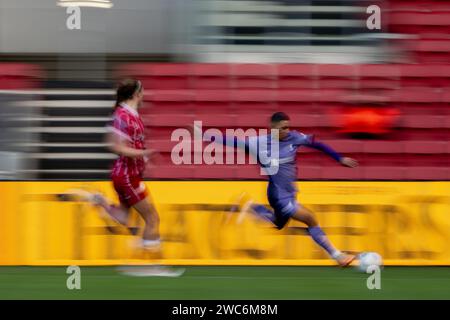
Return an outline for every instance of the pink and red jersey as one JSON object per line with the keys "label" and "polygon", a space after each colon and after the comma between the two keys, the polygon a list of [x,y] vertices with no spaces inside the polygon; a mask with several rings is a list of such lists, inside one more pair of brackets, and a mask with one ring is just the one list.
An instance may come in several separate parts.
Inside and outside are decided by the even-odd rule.
{"label": "pink and red jersey", "polygon": [[[119,104],[114,112],[112,123],[110,129],[128,143],[128,146],[135,149],[145,149],[144,139],[145,140],[143,123],[137,111],[125,104]],[[119,158],[115,161],[111,175],[111,177],[116,178],[142,177],[145,167],[145,162],[143,157],[139,158],[132,158],[123,156],[119,156]]]}

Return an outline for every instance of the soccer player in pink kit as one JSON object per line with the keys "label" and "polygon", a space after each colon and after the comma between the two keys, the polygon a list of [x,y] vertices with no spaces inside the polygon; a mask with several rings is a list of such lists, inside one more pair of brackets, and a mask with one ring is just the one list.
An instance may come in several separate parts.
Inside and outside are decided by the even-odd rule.
{"label": "soccer player in pink kit", "polygon": [[142,238],[142,247],[146,249],[160,250],[159,217],[154,205],[150,201],[146,187],[142,180],[146,162],[151,156],[153,151],[145,148],[144,126],[137,109],[142,105],[144,94],[141,82],[133,79],[122,80],[117,89],[117,99],[112,122],[109,127],[108,142],[112,151],[119,156],[115,162],[111,175],[114,188],[118,195],[120,201],[120,205],[112,205],[99,193],[90,193],[82,190],[84,199],[102,208],[114,220],[120,224],[127,226],[129,211],[132,207],[139,213],[145,222],[145,226]]}

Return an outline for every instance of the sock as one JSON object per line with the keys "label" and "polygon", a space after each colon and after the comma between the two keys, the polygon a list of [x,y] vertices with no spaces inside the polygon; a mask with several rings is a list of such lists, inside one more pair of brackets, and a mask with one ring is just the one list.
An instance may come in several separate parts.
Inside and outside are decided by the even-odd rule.
{"label": "sock", "polygon": [[334,247],[331,243],[326,235],[323,231],[319,226],[315,226],[317,227],[312,227],[308,228],[308,231],[311,236],[316,243],[326,250],[329,255],[334,259],[336,259],[341,253],[340,251],[335,248]]}

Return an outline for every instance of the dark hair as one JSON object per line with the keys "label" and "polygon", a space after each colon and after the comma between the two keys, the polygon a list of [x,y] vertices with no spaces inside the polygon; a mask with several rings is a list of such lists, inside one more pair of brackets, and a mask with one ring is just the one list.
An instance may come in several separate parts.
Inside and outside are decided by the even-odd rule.
{"label": "dark hair", "polygon": [[141,83],[139,80],[133,79],[123,79],[118,85],[116,93],[116,106],[120,104],[122,102],[131,99],[135,93],[140,91],[142,87]]}
{"label": "dark hair", "polygon": [[271,117],[271,121],[272,123],[276,123],[282,121],[290,120],[289,116],[286,113],[282,112],[275,112]]}

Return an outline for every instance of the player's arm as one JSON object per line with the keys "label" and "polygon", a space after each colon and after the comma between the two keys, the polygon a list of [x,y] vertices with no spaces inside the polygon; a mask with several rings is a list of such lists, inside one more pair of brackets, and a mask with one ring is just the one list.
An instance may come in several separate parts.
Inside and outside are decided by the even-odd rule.
{"label": "player's arm", "polygon": [[345,157],[341,155],[337,152],[330,146],[324,143],[317,141],[311,136],[306,144],[303,144],[307,147],[315,149],[320,151],[326,154],[344,166],[350,167],[353,168],[358,166],[358,162],[354,159],[347,157]]}
{"label": "player's arm", "polygon": [[128,131],[129,127],[127,120],[120,117],[114,117],[113,121],[107,126],[108,132],[106,139],[107,144],[109,149],[114,153],[120,156],[123,156],[131,158],[149,158],[153,151],[146,149],[137,149],[130,147],[129,143],[132,141]]}
{"label": "player's arm", "polygon": [[[249,145],[247,141],[245,140],[238,139],[237,137],[233,136],[211,136],[205,135],[204,137],[206,140],[221,144],[225,146],[242,149],[247,153],[249,153]],[[202,136],[203,132],[201,131],[199,127],[198,127],[194,125],[189,127],[190,129],[193,133],[197,133],[198,136]]]}
{"label": "player's arm", "polygon": [[133,158],[138,158],[143,157],[150,156],[154,151],[150,149],[146,149],[142,150],[133,148],[128,146],[127,140],[117,134],[113,132],[109,132],[107,136],[107,141],[109,149],[114,153],[118,155]]}

